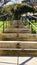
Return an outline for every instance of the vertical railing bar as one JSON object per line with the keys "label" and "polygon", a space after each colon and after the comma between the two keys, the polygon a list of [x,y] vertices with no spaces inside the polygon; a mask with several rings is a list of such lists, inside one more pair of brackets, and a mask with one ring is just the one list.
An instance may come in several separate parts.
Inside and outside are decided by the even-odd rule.
{"label": "vertical railing bar", "polygon": [[19,55],[17,58],[17,65],[19,65]]}
{"label": "vertical railing bar", "polygon": [[3,34],[4,32],[4,20],[3,22]]}
{"label": "vertical railing bar", "polygon": [[5,22],[6,26],[7,29],[7,22]]}

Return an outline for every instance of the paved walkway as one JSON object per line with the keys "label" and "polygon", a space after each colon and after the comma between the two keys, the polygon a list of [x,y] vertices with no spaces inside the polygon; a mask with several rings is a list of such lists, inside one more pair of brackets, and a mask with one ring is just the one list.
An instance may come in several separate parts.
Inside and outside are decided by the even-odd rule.
{"label": "paved walkway", "polygon": [[[37,65],[37,57],[30,58],[30,57],[19,57],[19,62],[17,63],[17,60],[18,58],[17,57],[0,57],[0,65]],[[29,61],[28,61],[29,60]],[[19,63],[19,64],[18,64]]]}

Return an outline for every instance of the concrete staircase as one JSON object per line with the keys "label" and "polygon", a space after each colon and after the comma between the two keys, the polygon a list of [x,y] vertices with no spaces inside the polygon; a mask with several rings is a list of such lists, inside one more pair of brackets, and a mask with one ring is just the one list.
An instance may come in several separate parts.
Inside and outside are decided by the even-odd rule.
{"label": "concrete staircase", "polygon": [[1,34],[0,35],[0,40],[9,41],[20,41],[18,40],[23,41],[37,41],[37,34],[32,34],[30,29],[21,22],[23,21],[18,20],[17,21],[13,21],[11,25],[3,31],[5,32]]}
{"label": "concrete staircase", "polygon": [[23,33],[21,32],[26,33],[30,33],[31,32],[29,28],[23,24],[20,20],[15,20],[17,21],[13,21],[11,25],[3,31],[6,33]]}

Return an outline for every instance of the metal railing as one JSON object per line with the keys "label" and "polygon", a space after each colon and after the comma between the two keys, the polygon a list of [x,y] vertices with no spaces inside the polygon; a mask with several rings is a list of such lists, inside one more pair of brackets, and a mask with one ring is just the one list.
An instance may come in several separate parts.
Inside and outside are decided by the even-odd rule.
{"label": "metal railing", "polygon": [[31,24],[31,20],[30,22],[28,18],[27,20],[29,24],[30,23],[34,28],[35,26],[36,32],[37,34],[37,28],[32,22]]}
{"label": "metal railing", "polygon": [[[8,14],[5,14],[0,16],[0,22],[2,22],[2,24],[0,24],[0,28],[2,30],[3,33],[5,29],[6,28],[8,27],[8,25],[10,25],[12,21],[11,20],[9,21],[7,17]],[[4,17],[6,17],[6,19],[4,20]],[[2,29],[1,28],[2,28]],[[1,32],[1,31],[0,31]]]}
{"label": "metal railing", "polygon": [[[32,22],[28,20],[30,19],[27,19],[28,23],[32,25],[30,26],[34,26],[32,27],[35,28],[36,32],[36,40],[37,38],[37,27],[32,23],[30,23]],[[31,27],[29,28],[31,29]],[[32,31],[33,30],[31,30],[31,31]]]}

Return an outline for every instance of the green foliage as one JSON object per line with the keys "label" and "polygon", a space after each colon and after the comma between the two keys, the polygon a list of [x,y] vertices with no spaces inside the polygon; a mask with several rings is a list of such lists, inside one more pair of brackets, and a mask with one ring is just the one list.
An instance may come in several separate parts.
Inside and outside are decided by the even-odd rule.
{"label": "green foliage", "polygon": [[30,26],[32,33],[36,33],[37,31],[37,26],[36,28],[37,24],[35,21],[35,20],[30,21],[34,24],[30,24]]}
{"label": "green foliage", "polygon": [[28,21],[26,21],[29,28],[31,28],[31,32],[33,33],[37,33],[37,22],[34,21],[36,20],[31,20],[31,23],[29,25]]}
{"label": "green foliage", "polygon": [[36,29],[37,31],[36,27],[35,27],[31,25],[31,27],[32,33],[36,33]]}
{"label": "green foliage", "polygon": [[35,9],[30,6],[26,4],[20,3],[22,4],[17,3],[19,4],[15,3],[17,4],[8,5],[4,6],[1,11],[2,14],[8,13],[8,18],[12,18],[10,17],[14,16],[14,19],[20,19],[21,15],[28,12],[35,12]]}
{"label": "green foliage", "polygon": [[26,4],[21,4],[19,5],[21,6],[17,5],[14,13],[15,18],[20,19],[21,15],[28,12],[35,12],[35,9],[30,6]]}
{"label": "green foliage", "polygon": [[31,20],[32,23],[35,23],[35,20]]}
{"label": "green foliage", "polygon": [[[3,32],[3,21],[0,21],[0,33]],[[10,21],[5,21],[4,24],[4,28],[6,28],[6,22],[8,27],[9,24],[10,26]]]}

